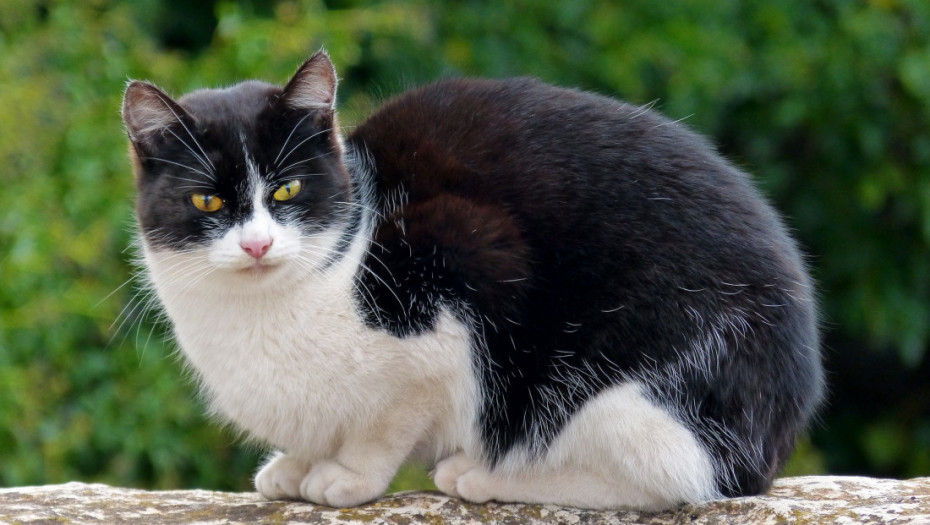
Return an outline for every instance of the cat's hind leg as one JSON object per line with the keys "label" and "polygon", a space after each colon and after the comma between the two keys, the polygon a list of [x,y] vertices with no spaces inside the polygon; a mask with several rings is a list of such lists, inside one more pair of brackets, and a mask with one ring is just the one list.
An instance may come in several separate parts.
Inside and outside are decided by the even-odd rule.
{"label": "cat's hind leg", "polygon": [[492,500],[511,502],[548,503],[594,509],[635,508],[645,510],[662,510],[682,503],[712,499],[718,496],[712,460],[693,434],[666,411],[643,396],[639,384],[629,383],[608,389],[589,401],[574,416],[543,457],[525,461],[517,450],[492,469],[460,452],[438,463],[434,476],[437,486],[446,493],[476,502]]}
{"label": "cat's hind leg", "polygon": [[596,474],[566,469],[555,471],[527,471],[511,474],[490,470],[460,454],[445,460],[437,466],[434,480],[438,488],[448,494],[476,503],[492,501],[548,504],[595,509],[607,509],[628,508],[649,509],[665,507],[664,503],[646,492],[630,480],[620,476],[612,480],[603,479]]}

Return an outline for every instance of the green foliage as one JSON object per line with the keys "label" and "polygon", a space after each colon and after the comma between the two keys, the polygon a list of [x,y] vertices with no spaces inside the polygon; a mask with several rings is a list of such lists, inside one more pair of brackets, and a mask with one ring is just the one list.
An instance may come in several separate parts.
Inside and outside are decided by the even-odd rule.
{"label": "green foliage", "polygon": [[[77,479],[133,486],[246,489],[259,453],[205,418],[193,384],[173,355],[173,345],[132,300],[139,286],[131,278],[133,184],[118,107],[127,78],[150,78],[174,94],[255,77],[282,83],[311,51],[325,45],[340,71],[343,124],[352,125],[392,93],[446,75],[508,76],[526,74],[649,104],[715,138],[724,152],[753,174],[782,209],[805,246],[821,288],[833,359],[879,353],[891,354],[904,372],[927,369],[930,321],[930,4],[922,0],[803,2],[790,0],[756,3],[717,1],[632,2],[523,0],[511,2],[345,1],[205,2],[191,12],[180,2],[5,0],[0,7],[0,366],[0,485],[60,482]],[[794,473],[826,468],[903,475],[930,474],[927,396],[917,393],[870,421],[836,397],[822,427],[791,464]],[[422,472],[406,471],[399,487],[422,485]]]}
{"label": "green foliage", "polygon": [[[128,7],[100,2],[93,4],[55,4],[43,9],[30,3],[6,4],[0,10],[2,32],[0,75],[3,103],[0,107],[0,158],[2,162],[0,242],[2,249],[0,307],[0,482],[5,485],[88,479],[121,484],[167,487],[204,484],[240,489],[255,461],[232,449],[230,437],[205,423],[193,389],[160,336],[149,337],[146,326],[138,334],[110,330],[133,291],[126,249],[131,242],[133,189],[119,113],[121,91],[129,74],[158,71],[171,76],[182,64],[178,57],[157,52],[153,42],[143,39]],[[242,480],[228,477],[237,469]]]}

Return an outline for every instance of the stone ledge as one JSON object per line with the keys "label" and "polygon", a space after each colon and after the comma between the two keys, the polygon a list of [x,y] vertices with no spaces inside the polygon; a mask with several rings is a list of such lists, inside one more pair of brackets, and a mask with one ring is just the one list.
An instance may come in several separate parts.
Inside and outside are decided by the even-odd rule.
{"label": "stone ledge", "polygon": [[33,487],[0,489],[0,522],[30,524],[49,523],[187,523],[210,524],[283,523],[422,523],[473,524],[486,523],[653,524],[676,524],[885,523],[930,523],[930,477],[905,481],[856,477],[817,476],[779,479],[767,495],[688,505],[673,511],[658,513],[589,511],[537,505],[497,504],[475,505],[432,492],[407,492],[387,496],[376,502],[359,508],[335,509],[297,502],[271,502],[254,493],[229,493],[195,490],[154,492],[79,483]]}

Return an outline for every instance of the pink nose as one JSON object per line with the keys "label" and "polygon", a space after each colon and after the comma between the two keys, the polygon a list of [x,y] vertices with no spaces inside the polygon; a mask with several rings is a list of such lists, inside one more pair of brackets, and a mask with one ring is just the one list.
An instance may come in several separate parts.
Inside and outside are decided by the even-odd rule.
{"label": "pink nose", "polygon": [[269,238],[262,238],[264,239],[259,239],[240,242],[240,246],[247,254],[256,259],[260,259],[267,253],[271,246],[273,241]]}

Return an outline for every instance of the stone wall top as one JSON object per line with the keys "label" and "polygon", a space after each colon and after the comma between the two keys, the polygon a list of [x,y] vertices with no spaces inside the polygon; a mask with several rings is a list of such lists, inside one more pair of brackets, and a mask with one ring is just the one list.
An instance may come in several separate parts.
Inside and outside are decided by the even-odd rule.
{"label": "stone wall top", "polygon": [[658,513],[591,511],[550,506],[494,503],[475,505],[432,492],[407,492],[387,496],[371,504],[356,508],[336,509],[299,502],[268,501],[255,493],[228,493],[199,490],[169,491],[147,491],[81,483],[0,489],[0,522],[32,524],[45,523],[187,523],[210,524],[281,523],[437,523],[453,524],[506,523],[534,524],[551,523],[589,524],[696,524],[865,523],[930,523],[930,477],[904,481],[856,477],[817,476],[779,479],[767,495],[687,505],[673,511]]}

